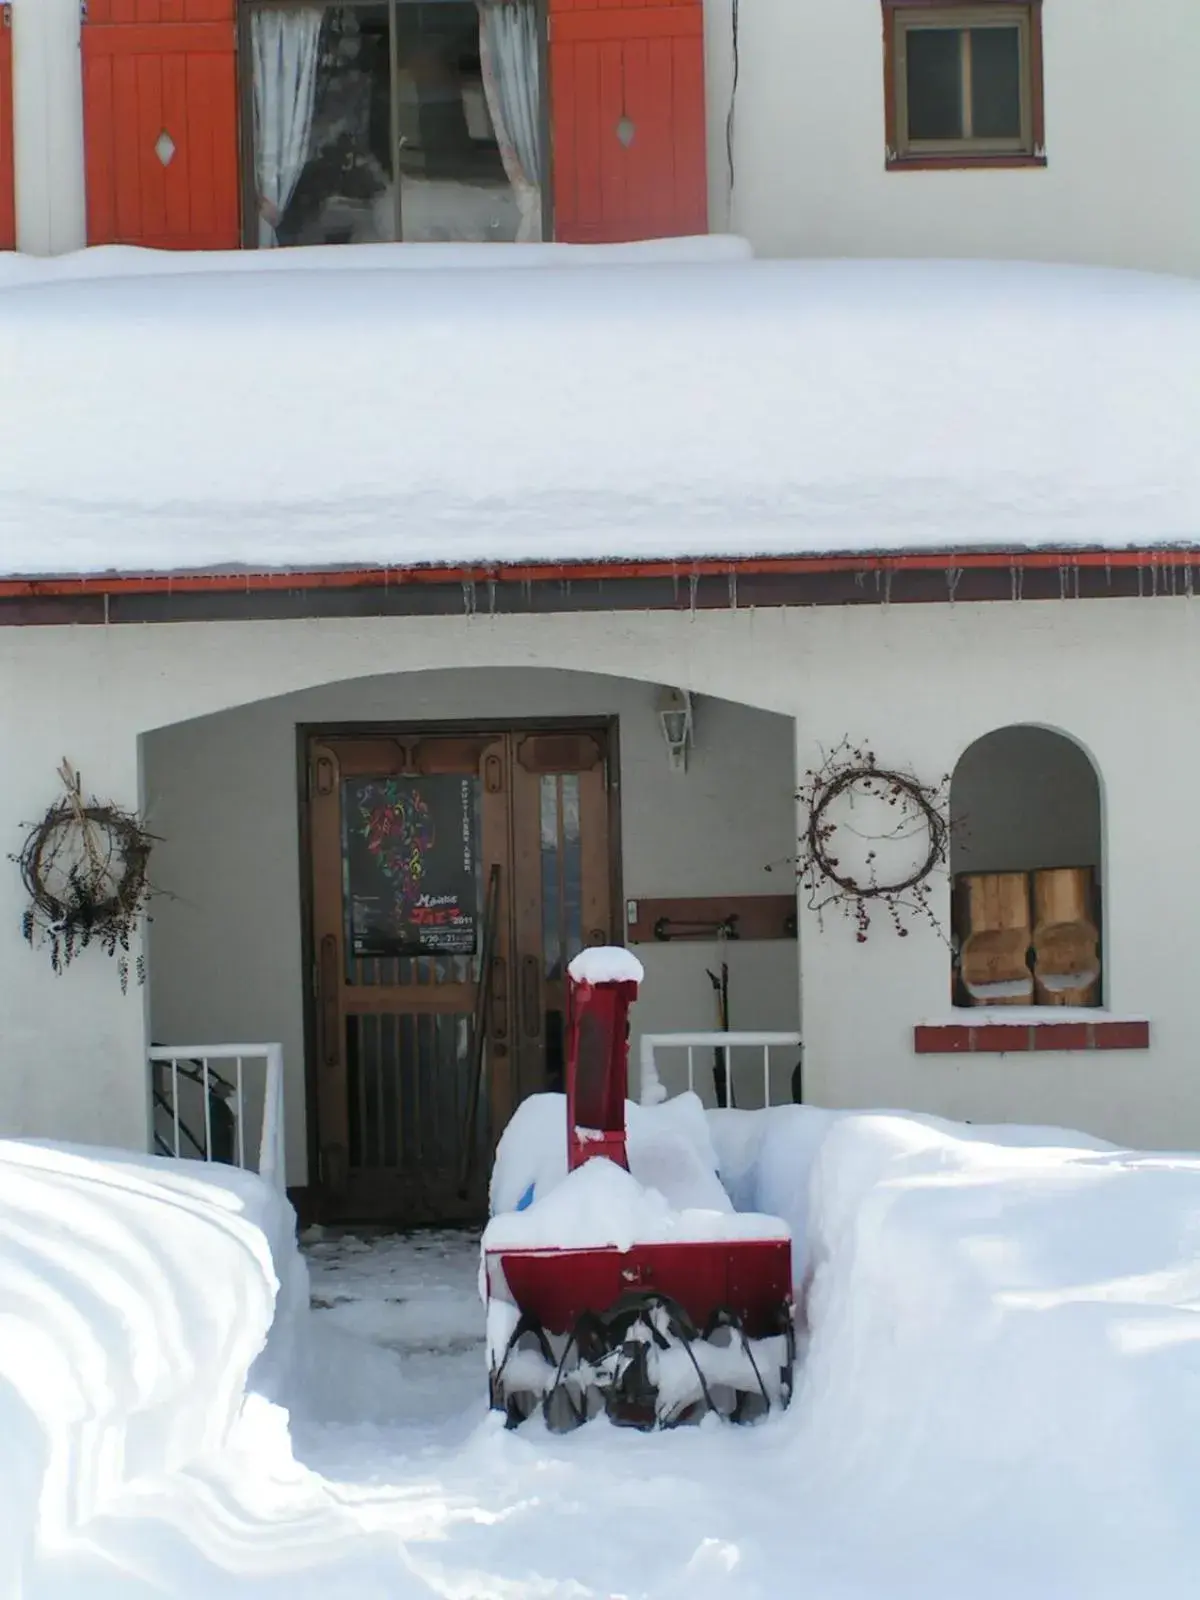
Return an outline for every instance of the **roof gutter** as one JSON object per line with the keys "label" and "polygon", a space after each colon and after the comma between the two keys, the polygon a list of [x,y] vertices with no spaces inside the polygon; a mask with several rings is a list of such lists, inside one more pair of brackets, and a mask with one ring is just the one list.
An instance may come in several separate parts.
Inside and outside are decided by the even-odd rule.
{"label": "roof gutter", "polygon": [[294,592],[304,590],[379,589],[413,585],[467,585],[596,582],[633,578],[679,580],[831,574],[875,574],[985,570],[992,571],[1183,569],[1200,565],[1200,547],[1166,549],[959,551],[864,555],[637,560],[405,567],[401,566],[255,572],[197,572],[0,578],[0,599],[68,597],[98,595]]}

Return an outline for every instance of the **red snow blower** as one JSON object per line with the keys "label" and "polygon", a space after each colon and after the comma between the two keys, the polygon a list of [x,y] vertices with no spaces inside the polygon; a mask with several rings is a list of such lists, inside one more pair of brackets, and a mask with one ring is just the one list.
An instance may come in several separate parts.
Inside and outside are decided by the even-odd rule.
{"label": "red snow blower", "polygon": [[[539,1408],[552,1431],[566,1432],[603,1413],[619,1425],[645,1430],[697,1421],[711,1411],[733,1422],[750,1422],[790,1403],[795,1355],[790,1243],[786,1235],[721,1237],[719,1226],[711,1239],[590,1247],[502,1246],[486,1248],[491,1404],[516,1428]],[[567,1147],[570,1172],[600,1156],[627,1170],[625,1116],[628,1070],[628,1011],[638,992],[635,964],[625,951],[589,951],[572,966],[567,999]]]}

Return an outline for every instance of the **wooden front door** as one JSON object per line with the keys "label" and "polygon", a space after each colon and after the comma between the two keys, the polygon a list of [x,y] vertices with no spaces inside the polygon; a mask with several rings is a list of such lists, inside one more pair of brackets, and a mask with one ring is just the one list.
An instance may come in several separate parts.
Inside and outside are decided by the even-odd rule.
{"label": "wooden front door", "polygon": [[[581,947],[613,937],[607,731],[565,729],[441,734],[312,735],[308,745],[316,1110],[323,1213],[332,1220],[376,1220],[406,1226],[483,1216],[493,1148],[517,1104],[531,1092],[561,1088],[565,966]],[[465,1159],[476,1073],[474,1026],[485,950],[490,951],[483,1068],[479,1076],[475,1150]]]}

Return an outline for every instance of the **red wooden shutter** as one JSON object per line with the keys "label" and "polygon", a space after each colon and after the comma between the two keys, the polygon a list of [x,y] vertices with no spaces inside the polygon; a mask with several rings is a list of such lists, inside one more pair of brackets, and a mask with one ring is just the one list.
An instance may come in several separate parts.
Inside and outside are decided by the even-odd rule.
{"label": "red wooden shutter", "polygon": [[707,232],[707,176],[703,25],[703,0],[549,0],[549,48],[555,228],[556,238],[571,242],[615,242]]}
{"label": "red wooden shutter", "polygon": [[14,184],[11,8],[9,4],[0,4],[0,250],[15,249],[15,197]]}
{"label": "red wooden shutter", "polygon": [[165,248],[196,249],[238,248],[240,242],[235,0],[90,0],[83,30],[83,64],[88,243],[122,243]]}

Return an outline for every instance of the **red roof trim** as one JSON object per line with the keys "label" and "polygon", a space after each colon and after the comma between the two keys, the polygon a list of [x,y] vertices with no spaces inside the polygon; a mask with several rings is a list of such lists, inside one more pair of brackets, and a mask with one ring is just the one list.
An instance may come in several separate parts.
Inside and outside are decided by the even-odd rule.
{"label": "red roof trim", "polygon": [[1098,551],[1043,550],[847,556],[720,558],[665,560],[562,562],[460,566],[392,567],[247,572],[72,576],[0,579],[0,598],[69,596],[83,594],[293,591],[307,589],[385,588],[399,585],[463,583],[467,584],[593,581],[621,578],[673,578],[683,580],[716,576],[914,571],[1081,568],[1108,569],[1200,567],[1200,548]]}

